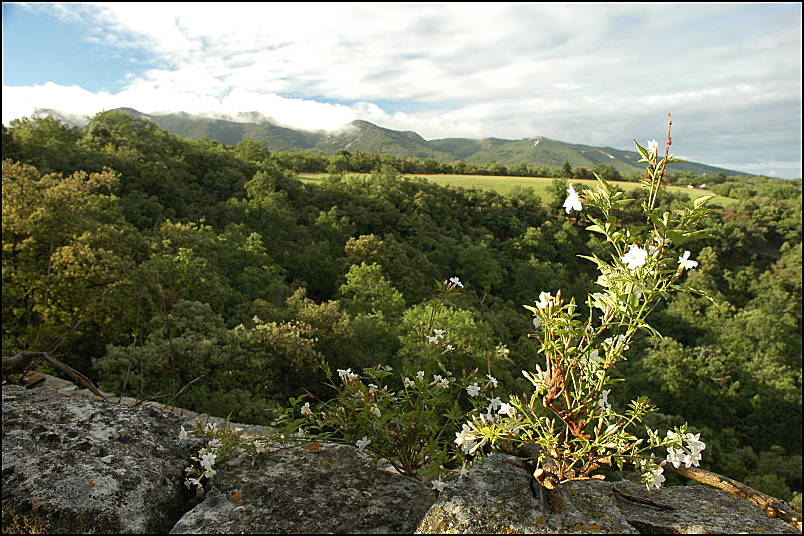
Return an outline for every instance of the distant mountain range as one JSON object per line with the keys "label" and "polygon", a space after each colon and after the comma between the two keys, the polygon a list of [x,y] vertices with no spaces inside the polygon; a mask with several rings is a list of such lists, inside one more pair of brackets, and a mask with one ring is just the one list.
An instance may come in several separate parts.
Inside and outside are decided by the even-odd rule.
{"label": "distant mountain range", "polygon": [[[611,148],[568,143],[539,136],[517,140],[490,138],[479,139],[451,138],[427,140],[415,132],[390,130],[362,120],[353,121],[336,131],[306,131],[279,126],[255,112],[239,114],[237,120],[208,118],[182,112],[165,114],[146,114],[130,108],[120,108],[113,110],[151,121],[168,132],[182,137],[196,139],[207,137],[232,146],[247,138],[265,142],[270,150],[287,151],[311,151],[331,154],[340,151],[388,154],[403,157],[433,158],[438,161],[464,161],[470,163],[484,163],[495,162],[509,167],[523,163],[541,167],[559,167],[568,161],[572,167],[580,166],[590,168],[598,164],[610,165],[622,173],[631,173],[644,170],[644,164],[637,163],[641,156],[636,152]],[[673,170],[708,174],[745,175],[751,174],[698,163],[689,162],[673,164]],[[75,125],[75,118],[53,110],[40,109],[35,115],[50,115]]]}

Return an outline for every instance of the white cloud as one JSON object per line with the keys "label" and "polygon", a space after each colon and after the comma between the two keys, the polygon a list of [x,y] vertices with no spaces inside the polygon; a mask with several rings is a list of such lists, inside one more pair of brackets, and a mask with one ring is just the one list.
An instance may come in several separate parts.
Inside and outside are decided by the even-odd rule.
{"label": "white cloud", "polygon": [[[786,161],[801,142],[801,53],[800,6],[768,4],[743,5],[725,4],[666,5],[594,4],[277,4],[165,4],[115,3],[102,5],[38,5],[35,9],[57,10],[63,18],[83,21],[89,38],[125,50],[147,50],[159,67],[127,77],[125,88],[115,95],[47,84],[25,88],[3,88],[3,119],[38,106],[88,114],[125,105],[145,112],[174,111],[231,115],[253,110],[293,127],[332,129],[358,117],[394,129],[413,130],[428,138],[455,136],[519,138],[540,135],[578,143],[601,144],[630,149],[632,139],[661,137],[666,111],[674,112],[676,137],[684,151],[704,161],[735,161],[752,152],[758,161]],[[789,141],[770,145],[753,137],[758,131]],[[393,103],[418,103],[422,107],[404,112],[393,110]],[[707,128],[719,134],[706,136]]]}

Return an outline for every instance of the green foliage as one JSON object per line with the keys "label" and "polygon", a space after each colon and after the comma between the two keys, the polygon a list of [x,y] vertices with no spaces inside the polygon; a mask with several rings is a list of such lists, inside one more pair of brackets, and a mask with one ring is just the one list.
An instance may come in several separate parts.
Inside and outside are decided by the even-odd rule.
{"label": "green foliage", "polygon": [[343,299],[345,308],[353,315],[361,314],[366,315],[381,315],[391,321],[399,318],[405,308],[405,302],[401,293],[392,287],[383,275],[381,266],[377,264],[367,264],[363,262],[359,265],[353,264],[346,275],[346,282],[339,288],[339,294]]}
{"label": "green foliage", "polygon": [[[415,305],[405,311],[400,323],[400,334],[401,347],[398,353],[401,368],[403,372],[409,374],[417,370],[424,370],[427,374],[447,370],[464,377],[476,369],[486,369],[485,355],[494,351],[493,341],[489,339],[471,311],[465,310],[442,304],[439,299]],[[436,342],[429,342],[427,337],[433,337],[436,330],[444,330],[444,337]]]}
{"label": "green foliage", "polygon": [[255,317],[252,328],[241,325],[227,330],[222,319],[205,303],[180,300],[172,311],[155,315],[151,322],[151,332],[141,345],[109,346],[105,356],[95,360],[94,368],[101,378],[101,388],[142,398],[156,398],[196,411],[219,415],[229,415],[238,422],[266,423],[269,419],[267,409],[301,390],[299,379],[313,377],[322,363],[320,354],[316,349],[316,328],[302,320],[283,322],[265,322]]}
{"label": "green foliage", "polygon": [[337,394],[327,402],[319,402],[312,407],[308,402],[300,414],[307,417],[306,430],[328,440],[338,440],[353,444],[377,457],[385,458],[401,473],[421,479],[422,473],[437,474],[443,465],[464,460],[464,456],[449,439],[456,434],[464,412],[478,403],[486,403],[485,397],[472,398],[465,392],[472,376],[457,380],[449,376],[429,376],[422,372],[414,373],[412,378],[402,378],[401,388],[391,387],[388,378],[394,370],[389,366],[377,366],[363,369],[363,376],[352,373],[351,369],[338,369],[339,381],[332,385]]}
{"label": "green foliage", "polygon": [[129,311],[120,311],[118,304],[131,298],[129,290],[131,271],[136,258],[141,254],[138,235],[123,218],[116,198],[108,193],[118,183],[116,174],[108,170],[101,173],[76,172],[67,177],[57,174],[42,175],[30,166],[3,160],[3,338],[9,349],[33,349],[53,351],[66,341],[81,346],[99,338],[121,336],[131,319]]}
{"label": "green foliage", "polygon": [[[180,403],[247,422],[266,422],[267,409],[309,390],[325,401],[337,393],[321,384],[326,366],[361,369],[381,363],[409,375],[421,370],[444,376],[438,365],[470,373],[476,368],[500,378],[499,395],[531,388],[519,371],[531,369],[536,351],[531,320],[520,307],[546,289],[561,289],[566,304],[575,299],[577,315],[590,313],[584,297],[595,291],[596,265],[579,256],[608,260],[604,234],[586,232],[589,211],[567,215],[563,205],[570,183],[556,180],[542,202],[532,189],[516,188],[506,195],[474,188],[446,187],[399,173],[498,173],[544,177],[559,175],[562,162],[613,177],[613,170],[638,181],[601,152],[599,160],[577,161],[560,143],[545,138],[501,143],[472,140],[432,140],[438,151],[478,160],[461,162],[432,155],[378,155],[357,149],[338,154],[285,152],[291,143],[310,143],[282,130],[270,134],[289,144],[279,149],[266,137],[231,147],[210,139],[186,140],[169,134],[145,119],[107,111],[80,129],[49,119],[19,120],[3,131],[3,214],[3,351],[50,349],[107,389],[144,397],[159,394]],[[649,422],[654,428],[673,429],[686,419],[708,439],[703,463],[730,476],[770,475],[766,488],[801,490],[786,464],[801,453],[801,181],[730,177],[709,171],[707,176],[683,170],[664,175],[667,184],[706,186],[746,200],[712,212],[703,225],[711,236],[672,245],[671,262],[688,250],[700,265],[686,276],[689,285],[711,293],[721,308],[696,295],[675,295],[655,305],[650,323],[666,337],[660,341],[637,335],[611,373],[630,379],[609,397],[620,409],[641,393],[650,393],[668,415]],[[336,158],[371,176],[334,176],[310,184],[295,179],[293,171],[323,171]],[[628,191],[635,202],[617,209],[618,225],[640,226],[641,206],[653,197]],[[433,301],[432,285],[447,275],[460,276],[471,290]],[[505,148],[518,157],[549,149],[558,159],[539,166],[487,156]],[[676,217],[680,199],[667,188],[656,201],[658,223],[665,211]],[[785,452],[758,466],[759,458],[777,445]],[[194,313],[200,325],[177,328]],[[445,329],[444,338],[429,344],[435,329]],[[182,304],[203,302],[203,310]],[[589,186],[573,181],[576,192]]]}

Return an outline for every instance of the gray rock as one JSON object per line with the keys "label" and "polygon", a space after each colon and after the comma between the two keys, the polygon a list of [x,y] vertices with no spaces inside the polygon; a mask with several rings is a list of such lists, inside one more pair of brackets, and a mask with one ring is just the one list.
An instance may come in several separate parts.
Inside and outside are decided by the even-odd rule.
{"label": "gray rock", "polygon": [[183,469],[190,455],[199,449],[200,439],[178,444],[181,419],[147,404],[134,407],[113,404],[79,391],[64,392],[62,387],[26,389],[15,385],[3,385],[2,390],[2,509],[4,532],[103,533],[167,533],[183,513],[193,506],[193,494],[183,486]]}
{"label": "gray rock", "polygon": [[186,514],[176,525],[171,533],[278,533],[411,533],[435,499],[435,493],[414,479],[378,469],[377,463],[352,446],[314,443],[308,446],[291,446],[277,449],[252,459],[237,458],[221,464],[204,501]]}
{"label": "gray rock", "polygon": [[[658,489],[649,494],[643,486],[628,482],[587,481],[566,483],[553,491],[543,490],[544,513],[541,507],[542,500],[534,496],[528,484],[529,476],[526,471],[509,463],[517,458],[496,453],[481,461],[463,479],[451,481],[417,527],[417,533],[639,533],[798,533],[782,520],[769,518],[755,505],[708,486],[684,486]],[[633,497],[646,498],[662,506],[649,505],[635,501]]]}
{"label": "gray rock", "polygon": [[[707,486],[661,488],[649,494],[642,486],[627,482],[573,482],[543,493],[543,503],[530,492],[528,472],[509,464],[517,458],[496,453],[481,461],[463,479],[452,478],[440,497],[420,482],[382,468],[387,461],[374,461],[352,446],[316,443],[279,447],[253,458],[238,457],[215,464],[216,473],[203,500],[184,487],[185,468],[207,439],[193,436],[183,443],[178,440],[179,427],[192,428],[196,417],[219,425],[224,420],[150,402],[135,405],[124,399],[121,404],[109,403],[63,383],[55,382],[31,390],[13,385],[3,385],[2,502],[4,532],[106,533],[406,533],[416,529],[418,533],[687,533],[798,533],[781,520],[767,518],[757,506]],[[231,423],[248,435],[265,433],[267,428]],[[647,498],[658,505],[639,503],[634,497]]]}

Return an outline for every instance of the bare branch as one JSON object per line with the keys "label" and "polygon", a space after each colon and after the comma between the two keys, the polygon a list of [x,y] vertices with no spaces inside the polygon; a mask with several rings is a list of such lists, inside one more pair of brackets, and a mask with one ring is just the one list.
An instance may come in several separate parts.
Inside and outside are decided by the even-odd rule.
{"label": "bare branch", "polygon": [[778,499],[764,494],[746,485],[727,477],[695,467],[675,467],[666,461],[662,465],[665,470],[702,483],[707,484],[747,500],[760,507],[767,516],[773,518],[778,517],[798,530],[802,532],[802,517],[784,502]]}

